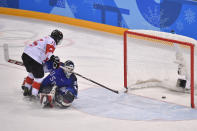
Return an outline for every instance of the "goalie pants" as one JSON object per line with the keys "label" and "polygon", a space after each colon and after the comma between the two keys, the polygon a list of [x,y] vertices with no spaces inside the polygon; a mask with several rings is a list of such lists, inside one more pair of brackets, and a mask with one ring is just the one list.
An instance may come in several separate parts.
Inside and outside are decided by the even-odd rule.
{"label": "goalie pants", "polygon": [[43,78],[44,76],[44,72],[43,65],[39,63],[25,53],[23,53],[22,56],[23,63],[27,71],[28,72],[33,74],[34,78]]}

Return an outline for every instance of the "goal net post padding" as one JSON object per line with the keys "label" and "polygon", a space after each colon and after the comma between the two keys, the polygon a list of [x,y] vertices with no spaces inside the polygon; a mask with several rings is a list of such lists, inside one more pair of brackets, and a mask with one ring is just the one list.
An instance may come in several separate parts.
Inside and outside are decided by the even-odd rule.
{"label": "goal net post padding", "polygon": [[194,89],[195,81],[194,74],[196,74],[194,70],[194,55],[195,57],[194,50],[194,46],[197,42],[197,41],[191,38],[175,34],[163,32],[147,30],[129,30],[124,32],[124,86],[126,89],[139,88],[154,87],[158,86],[170,88],[168,89],[173,90],[177,89],[176,85],[179,77],[178,73],[178,68],[183,64],[185,71],[184,76],[188,81],[190,89],[189,92],[191,95],[191,107],[194,108]]}

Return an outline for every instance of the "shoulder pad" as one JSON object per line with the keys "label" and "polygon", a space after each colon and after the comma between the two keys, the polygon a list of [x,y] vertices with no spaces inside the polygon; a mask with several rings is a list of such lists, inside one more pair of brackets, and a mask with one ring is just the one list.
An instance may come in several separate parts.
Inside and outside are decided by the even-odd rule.
{"label": "shoulder pad", "polygon": [[70,77],[74,80],[76,81],[77,79],[76,75],[73,73],[72,73]]}

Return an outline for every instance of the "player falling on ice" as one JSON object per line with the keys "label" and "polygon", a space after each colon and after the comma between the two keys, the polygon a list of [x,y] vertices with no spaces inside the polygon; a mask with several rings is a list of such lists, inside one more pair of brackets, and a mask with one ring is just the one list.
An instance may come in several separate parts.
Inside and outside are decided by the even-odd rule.
{"label": "player falling on ice", "polygon": [[74,99],[77,97],[78,93],[78,89],[77,78],[73,72],[74,70],[74,64],[72,61],[68,60],[66,62],[61,64],[59,68],[55,69],[53,68],[54,64],[49,61],[50,62],[46,62],[47,69],[51,70],[50,71],[50,74],[46,77],[44,79],[41,85],[40,91],[40,101],[43,107],[53,107],[54,103],[55,104],[61,107],[66,107],[70,106]]}
{"label": "player falling on ice", "polygon": [[26,46],[22,55],[22,59],[27,72],[28,72],[28,76],[25,78],[24,89],[23,88],[24,92],[23,95],[25,96],[30,95],[37,96],[39,91],[42,80],[43,80],[44,74],[43,64],[47,61],[51,61],[52,63],[56,63],[56,58],[53,54],[56,48],[56,45],[59,45],[61,42],[63,38],[63,33],[58,30],[53,30],[50,36],[47,36],[39,40],[33,42],[33,43]]}

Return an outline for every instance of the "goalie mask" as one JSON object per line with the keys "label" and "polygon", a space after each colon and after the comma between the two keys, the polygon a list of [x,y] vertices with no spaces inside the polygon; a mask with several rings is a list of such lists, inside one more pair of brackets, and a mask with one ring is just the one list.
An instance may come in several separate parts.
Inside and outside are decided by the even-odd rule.
{"label": "goalie mask", "polygon": [[68,60],[64,63],[64,71],[67,77],[71,77],[69,76],[73,73],[74,67],[74,63],[72,61]]}

